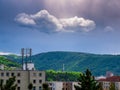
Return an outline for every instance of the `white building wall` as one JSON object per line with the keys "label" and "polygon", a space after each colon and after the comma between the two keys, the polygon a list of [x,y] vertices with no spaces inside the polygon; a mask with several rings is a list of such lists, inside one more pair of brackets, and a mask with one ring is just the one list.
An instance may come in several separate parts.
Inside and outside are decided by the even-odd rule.
{"label": "white building wall", "polygon": [[[34,63],[30,62],[26,63],[24,63],[23,66],[23,70],[36,70],[35,69]],[[28,69],[26,69],[26,68],[27,68]]]}
{"label": "white building wall", "polygon": [[62,90],[63,86],[63,82],[56,82],[52,81],[54,82],[45,82],[48,83],[50,88],[53,90]]}
{"label": "white building wall", "polygon": [[75,89],[74,85],[78,85],[78,82],[72,82],[72,90],[76,90]]}
{"label": "white building wall", "polygon": [[116,90],[120,90],[120,82],[115,82],[115,84]]}
{"label": "white building wall", "polygon": [[2,64],[0,64],[0,70],[4,70],[4,65]]}

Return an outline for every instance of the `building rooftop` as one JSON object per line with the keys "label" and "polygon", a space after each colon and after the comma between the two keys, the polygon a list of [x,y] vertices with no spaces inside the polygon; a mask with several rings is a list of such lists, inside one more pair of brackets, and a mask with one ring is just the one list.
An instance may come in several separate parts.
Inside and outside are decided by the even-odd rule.
{"label": "building rooftop", "polygon": [[120,82],[120,76],[113,76],[105,78],[103,78],[98,80],[98,81],[102,81],[115,82]]}

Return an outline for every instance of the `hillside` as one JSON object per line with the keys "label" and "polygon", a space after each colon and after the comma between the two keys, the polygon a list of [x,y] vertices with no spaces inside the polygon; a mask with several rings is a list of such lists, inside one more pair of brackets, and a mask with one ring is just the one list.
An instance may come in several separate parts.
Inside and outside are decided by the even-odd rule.
{"label": "hillside", "polygon": [[15,68],[16,66],[17,68],[21,66],[17,63],[10,60],[3,56],[0,56],[0,64],[6,65],[5,66],[6,71],[7,70],[11,70]]}
{"label": "hillside", "polygon": [[[94,75],[105,75],[106,71],[111,71],[115,74],[120,75],[120,55],[105,55],[91,54],[87,53],[73,52],[48,52],[46,53],[42,53],[35,55],[32,56],[32,59],[35,64],[36,68],[40,70],[51,70],[49,69],[58,70],[62,70],[62,67],[64,63],[65,71],[78,71],[82,72],[86,70],[88,67],[91,70]],[[15,58],[14,56],[14,58],[11,56],[7,56],[7,58],[10,58],[15,61],[20,62],[21,62],[20,57],[19,58]]]}
{"label": "hillside", "polygon": [[106,71],[111,71],[116,74],[119,74],[120,76],[120,55],[99,55],[86,53],[70,52],[50,52],[46,53],[43,53],[32,56],[32,59],[35,64],[37,69],[42,70],[47,70],[51,69],[56,70],[62,70],[63,63],[65,67],[65,71],[78,71],[82,72],[86,70],[88,67],[92,72],[93,74],[98,75],[105,75]]}

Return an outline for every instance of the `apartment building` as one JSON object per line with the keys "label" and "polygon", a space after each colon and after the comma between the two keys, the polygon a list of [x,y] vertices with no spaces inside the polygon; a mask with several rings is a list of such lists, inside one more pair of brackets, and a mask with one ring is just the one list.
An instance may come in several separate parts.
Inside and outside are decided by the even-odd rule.
{"label": "apartment building", "polygon": [[44,71],[30,70],[17,70],[13,71],[15,70],[8,71],[4,70],[0,70],[0,79],[2,79],[5,85],[7,79],[8,80],[10,77],[15,76],[16,78],[16,82],[15,82],[17,85],[17,89],[15,90],[28,90],[28,86],[31,82],[33,85],[33,90],[42,90],[42,84],[45,83],[45,72]]}
{"label": "apartment building", "polygon": [[64,82],[60,81],[62,82],[56,81],[49,81],[45,83],[48,83],[50,90],[75,90],[74,85],[78,85],[78,82]]}
{"label": "apartment building", "polygon": [[49,82],[45,82],[48,83],[50,90],[62,90],[63,84],[63,82],[51,81]]}
{"label": "apartment building", "polygon": [[115,85],[115,90],[120,90],[120,76],[110,76],[112,77],[108,77],[103,79],[99,79],[98,81],[103,84],[102,85],[103,90],[109,90],[110,89],[110,85],[113,84]]}

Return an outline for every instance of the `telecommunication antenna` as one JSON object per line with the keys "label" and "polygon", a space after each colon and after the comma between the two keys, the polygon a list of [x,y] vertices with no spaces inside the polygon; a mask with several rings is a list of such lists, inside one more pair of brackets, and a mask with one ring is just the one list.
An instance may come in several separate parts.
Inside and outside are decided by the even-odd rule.
{"label": "telecommunication antenna", "polygon": [[[26,66],[25,64],[26,68],[27,71],[28,66],[27,68],[27,63],[30,62],[32,62],[31,58],[32,54],[32,49],[30,48],[23,48],[21,49],[22,59],[22,69],[24,69],[23,66],[25,62]],[[29,61],[28,59],[29,57]]]}

